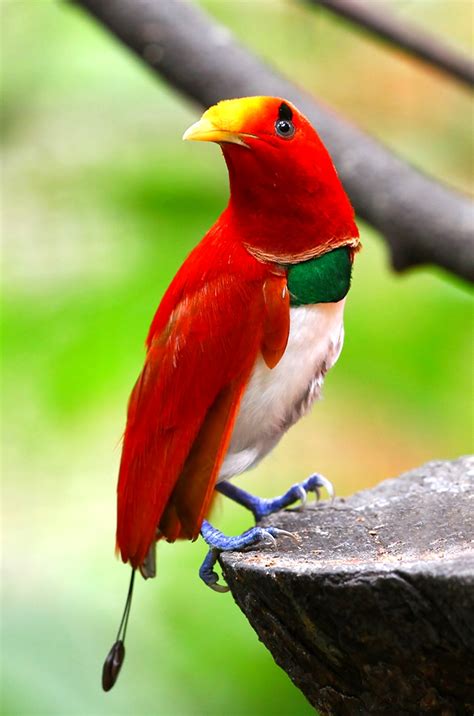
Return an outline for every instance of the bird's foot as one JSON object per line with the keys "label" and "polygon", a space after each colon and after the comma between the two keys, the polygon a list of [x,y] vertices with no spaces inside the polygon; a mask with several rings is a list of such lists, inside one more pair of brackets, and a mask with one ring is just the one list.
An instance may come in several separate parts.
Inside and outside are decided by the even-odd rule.
{"label": "bird's foot", "polygon": [[334,499],[334,490],[330,481],[318,474],[313,474],[305,480],[290,487],[283,495],[273,498],[260,498],[247,492],[227,481],[219,483],[216,487],[218,491],[252,511],[258,523],[262,518],[287,507],[300,500],[302,509],[306,506],[308,493],[314,493],[318,501],[320,497],[320,489],[324,487],[329,494],[331,499]]}
{"label": "bird's foot", "polygon": [[213,569],[218,559],[219,555],[222,551],[238,551],[257,544],[262,543],[276,545],[276,538],[282,536],[287,536],[297,541],[293,534],[284,530],[274,527],[262,528],[264,527],[254,527],[237,536],[226,536],[204,519],[201,529],[201,535],[210,548],[208,553],[200,568],[199,573],[202,580],[210,587],[216,591],[225,592],[229,590],[229,586],[218,583],[219,576]]}

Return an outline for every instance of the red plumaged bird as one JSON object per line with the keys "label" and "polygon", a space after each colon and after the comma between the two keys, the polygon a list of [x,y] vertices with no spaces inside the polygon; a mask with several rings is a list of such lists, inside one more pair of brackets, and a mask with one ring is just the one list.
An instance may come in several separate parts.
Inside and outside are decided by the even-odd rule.
{"label": "red plumaged bird", "polygon": [[[275,501],[259,501],[226,481],[254,466],[274,447],[287,429],[306,411],[319,394],[325,374],[338,357],[343,341],[343,309],[354,255],[360,243],[352,209],[328,153],[310,122],[287,100],[273,97],[251,97],[223,101],[210,108],[184,135],[184,139],[219,143],[229,171],[230,197],[227,208],[182,265],[161,301],[148,334],[146,362],[130,397],[118,485],[117,547],[123,559],[148,577],[147,559],[157,540],[196,539],[201,532],[208,545],[216,550],[242,546],[242,538],[227,538],[206,521],[216,489],[252,509],[257,519],[328,483],[322,478],[297,485]],[[203,565],[201,576],[212,587],[217,580],[210,563]],[[269,533],[256,527],[250,545]]]}

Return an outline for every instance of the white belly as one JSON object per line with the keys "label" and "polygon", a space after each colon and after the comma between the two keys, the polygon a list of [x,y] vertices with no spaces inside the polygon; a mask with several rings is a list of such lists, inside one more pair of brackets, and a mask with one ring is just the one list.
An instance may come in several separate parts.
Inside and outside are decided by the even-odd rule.
{"label": "white belly", "polygon": [[303,306],[290,309],[290,333],[287,347],[283,356],[275,368],[269,369],[260,356],[257,360],[242,400],[228,450],[219,475],[218,481],[237,475],[256,465],[277,443],[290,426],[307,412],[315,399],[319,398],[325,374],[337,360],[343,344],[343,312],[345,299],[337,303]]}

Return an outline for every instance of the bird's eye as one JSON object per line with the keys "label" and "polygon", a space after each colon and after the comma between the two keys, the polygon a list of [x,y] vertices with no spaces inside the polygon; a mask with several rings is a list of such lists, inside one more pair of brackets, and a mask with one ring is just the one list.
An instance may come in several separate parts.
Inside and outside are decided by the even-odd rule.
{"label": "bird's eye", "polygon": [[275,128],[277,135],[283,138],[287,139],[292,138],[295,132],[295,128],[291,120],[284,119],[278,119],[275,123]]}

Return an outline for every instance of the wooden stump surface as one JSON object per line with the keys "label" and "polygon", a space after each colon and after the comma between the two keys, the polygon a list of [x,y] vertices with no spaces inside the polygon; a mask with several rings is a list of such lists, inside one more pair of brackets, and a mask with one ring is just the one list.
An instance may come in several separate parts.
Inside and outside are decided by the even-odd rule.
{"label": "wooden stump surface", "polygon": [[[453,461],[433,462],[346,499],[318,503],[317,507],[280,512],[265,521],[296,534],[299,544],[285,537],[279,538],[276,549],[264,546],[242,553],[224,553],[220,561],[235,600],[276,661],[318,710],[325,714],[462,714],[474,714],[474,458],[466,457]],[[271,689],[271,684],[262,684],[262,689]]]}

